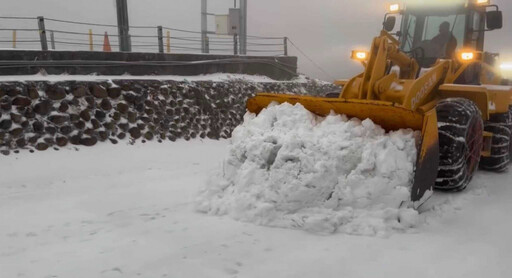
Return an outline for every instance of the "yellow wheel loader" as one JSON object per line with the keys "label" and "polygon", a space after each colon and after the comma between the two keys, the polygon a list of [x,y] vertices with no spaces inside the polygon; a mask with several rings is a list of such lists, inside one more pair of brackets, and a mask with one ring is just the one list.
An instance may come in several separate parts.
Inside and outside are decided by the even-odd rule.
{"label": "yellow wheel loader", "polygon": [[[341,92],[323,97],[316,97],[266,93],[258,94],[247,102],[248,111],[258,113],[273,102],[294,104],[299,103],[314,114],[325,117],[332,112],[362,119],[370,119],[387,130],[410,129],[421,131],[421,140],[418,147],[418,156],[411,199],[416,208],[431,196],[434,188],[445,191],[459,191],[466,188],[478,167],[489,170],[504,171],[509,165],[511,153],[512,103],[512,86],[503,78],[495,65],[497,54],[484,52],[484,37],[486,32],[502,28],[502,13],[496,5],[491,5],[488,0],[482,0],[444,1],[431,0],[426,4],[416,4],[412,1],[406,5],[394,4],[386,14],[381,34],[373,40],[369,51],[352,51],[352,58],[362,62],[365,71],[350,79],[336,81],[342,88]],[[397,18],[401,18],[399,31],[394,32]]]}

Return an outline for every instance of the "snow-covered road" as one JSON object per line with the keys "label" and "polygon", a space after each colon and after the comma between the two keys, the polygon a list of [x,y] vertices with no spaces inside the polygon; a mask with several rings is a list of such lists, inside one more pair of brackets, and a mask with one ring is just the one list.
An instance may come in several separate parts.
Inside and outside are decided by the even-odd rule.
{"label": "snow-covered road", "polygon": [[340,235],[319,236],[302,231],[272,228],[237,222],[229,218],[208,216],[194,212],[192,202],[211,171],[218,167],[227,150],[227,141],[176,142],[113,146],[105,144],[83,149],[40,152],[35,154],[24,152],[0,158],[0,277],[287,277],[510,277],[512,270],[512,174],[478,173],[468,192],[457,194],[436,194],[434,209],[422,214],[426,221],[412,233],[395,234],[387,238]]}

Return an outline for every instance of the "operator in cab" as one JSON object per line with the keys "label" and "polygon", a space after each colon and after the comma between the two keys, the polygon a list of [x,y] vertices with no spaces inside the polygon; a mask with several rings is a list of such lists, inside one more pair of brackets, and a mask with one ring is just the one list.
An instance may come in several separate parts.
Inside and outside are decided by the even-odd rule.
{"label": "operator in cab", "polygon": [[440,24],[439,29],[439,34],[434,37],[431,41],[431,43],[437,50],[438,48],[439,53],[437,57],[442,58],[451,58],[455,57],[455,54],[457,46],[457,40],[453,35],[451,31],[449,22],[445,21]]}

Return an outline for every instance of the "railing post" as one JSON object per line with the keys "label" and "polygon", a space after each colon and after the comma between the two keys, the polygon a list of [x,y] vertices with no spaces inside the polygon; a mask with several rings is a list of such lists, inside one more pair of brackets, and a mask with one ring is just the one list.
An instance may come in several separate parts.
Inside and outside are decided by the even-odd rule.
{"label": "railing post", "polygon": [[207,31],[208,27],[207,20],[207,0],[201,0],[201,47],[202,53],[208,53],[206,45],[207,45]]}
{"label": "railing post", "polygon": [[89,29],[89,49],[90,51],[94,51],[93,40],[93,33],[92,29]]}
{"label": "railing post", "polygon": [[50,35],[51,45],[52,50],[55,50],[56,49],[55,45],[55,41],[54,32],[52,31],[50,31]]}
{"label": "railing post", "polygon": [[12,33],[13,39],[13,46],[14,50],[16,48],[17,34],[16,30],[13,30],[13,35]]}
{"label": "railing post", "polygon": [[167,53],[170,53],[171,51],[170,43],[171,39],[171,34],[169,29],[167,32],[167,43],[166,41],[167,45],[166,44],[167,48]]}
{"label": "railing post", "polygon": [[283,46],[284,44],[284,56],[288,56],[288,38],[286,37],[284,37]]}
{"label": "railing post", "polygon": [[240,47],[240,54],[243,55],[247,55],[247,25],[247,14],[248,8],[247,10],[248,1],[246,0],[240,0],[240,29],[239,33]]}
{"label": "railing post", "polygon": [[116,0],[117,13],[118,25],[119,48],[121,52],[131,52],[131,39],[129,33],[128,7],[127,0]]}
{"label": "railing post", "polygon": [[205,41],[205,52],[203,52],[207,54],[210,53],[209,42],[209,38],[210,37],[206,36]]}
{"label": "railing post", "polygon": [[163,30],[162,26],[157,26],[158,40],[159,53],[164,53],[164,49],[163,36]]}
{"label": "railing post", "polygon": [[38,26],[40,37],[41,48],[43,51],[47,51],[48,49],[48,45],[46,33],[45,25],[43,16],[40,16],[37,18],[38,22]]}
{"label": "railing post", "polygon": [[234,55],[238,55],[238,35],[236,33],[233,35],[234,51]]}

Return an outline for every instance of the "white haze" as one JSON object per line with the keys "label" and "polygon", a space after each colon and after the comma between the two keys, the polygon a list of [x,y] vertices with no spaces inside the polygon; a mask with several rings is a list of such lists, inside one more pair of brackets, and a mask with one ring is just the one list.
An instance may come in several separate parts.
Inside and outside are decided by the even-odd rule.
{"label": "white haze", "polygon": [[[299,70],[311,76],[329,80],[351,76],[361,70],[361,66],[349,59],[349,50],[360,47],[368,48],[372,39],[380,31],[387,0],[249,0],[248,32],[253,35],[276,36],[288,36],[329,74],[323,73],[290,46],[290,55],[299,56]],[[116,20],[114,0],[44,0],[3,0],[1,15],[20,16],[35,16],[40,15],[62,19],[115,24]],[[129,0],[130,23],[134,25],[160,25],[195,30],[200,30],[200,0]],[[512,0],[491,0],[500,6],[505,15],[505,25],[503,30],[490,32],[487,38],[486,51],[501,52],[504,60],[512,59],[512,21],[507,20],[512,13]],[[233,0],[209,0],[209,12],[224,15],[233,4]]]}

